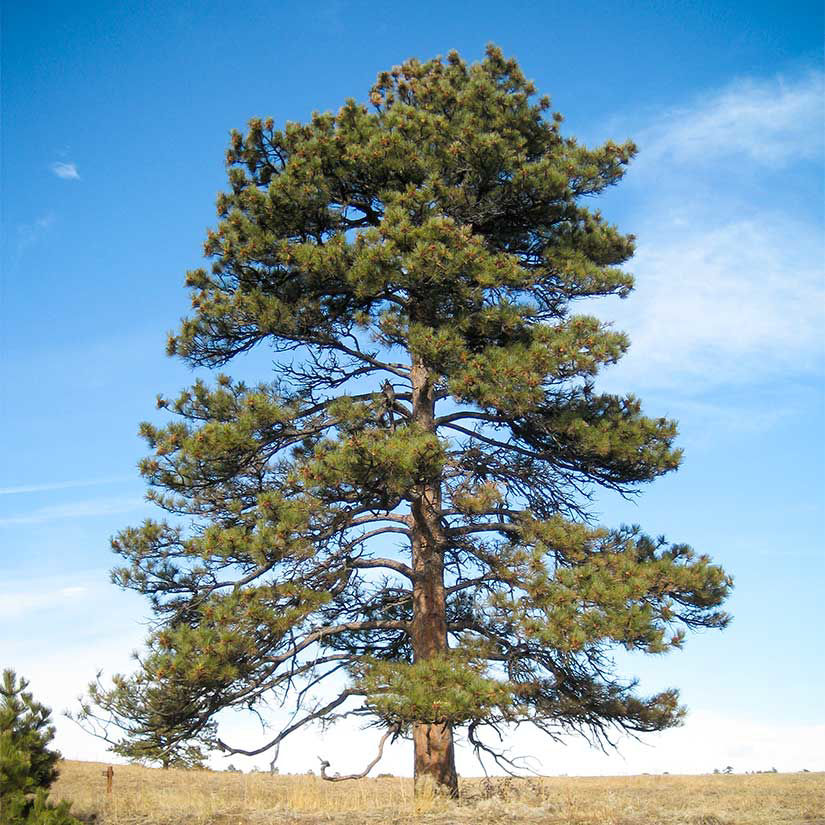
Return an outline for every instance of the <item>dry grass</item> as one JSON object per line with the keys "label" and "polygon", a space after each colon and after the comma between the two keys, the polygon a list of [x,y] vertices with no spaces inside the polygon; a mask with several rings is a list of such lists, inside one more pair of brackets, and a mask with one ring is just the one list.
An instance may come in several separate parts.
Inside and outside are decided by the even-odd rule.
{"label": "dry grass", "polygon": [[411,780],[400,778],[367,779],[353,782],[329,783],[311,776],[248,775],[203,771],[158,770],[129,766],[116,766],[112,799],[107,799],[103,763],[62,762],[60,778],[53,788],[53,797],[72,800],[74,814],[98,825],[310,825],[325,823],[336,825],[377,825],[381,823],[444,825],[481,825],[485,823],[511,825],[747,825],[825,825],[825,773],[712,776],[640,776],[634,777],[461,780],[462,801],[454,804],[437,799],[414,801]]}

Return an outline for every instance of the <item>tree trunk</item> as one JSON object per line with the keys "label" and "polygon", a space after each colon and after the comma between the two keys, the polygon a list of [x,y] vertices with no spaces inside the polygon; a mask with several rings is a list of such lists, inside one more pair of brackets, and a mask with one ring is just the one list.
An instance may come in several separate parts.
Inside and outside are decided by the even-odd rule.
{"label": "tree trunk", "polygon": [[[445,540],[441,520],[441,485],[439,477],[426,482],[411,507],[412,528],[413,610],[411,638],[415,661],[424,660],[447,652],[446,598],[443,575],[443,559]],[[455,798],[458,794],[458,781],[455,764],[452,726],[448,724],[420,722],[413,725],[415,795],[439,794]],[[420,362],[414,361],[411,369],[412,389],[412,419],[421,427],[434,431],[434,392],[427,370]]]}

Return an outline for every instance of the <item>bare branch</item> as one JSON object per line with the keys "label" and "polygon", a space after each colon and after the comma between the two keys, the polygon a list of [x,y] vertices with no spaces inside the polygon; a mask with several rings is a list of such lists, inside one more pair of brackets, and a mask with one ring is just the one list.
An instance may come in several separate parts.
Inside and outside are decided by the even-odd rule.
{"label": "bare branch", "polygon": [[353,518],[350,523],[346,526],[347,529],[365,524],[386,521],[390,521],[406,525],[410,525],[410,517],[406,515],[386,513],[386,514],[364,516]]}
{"label": "bare branch", "polygon": [[435,419],[435,425],[436,427],[460,420],[475,420],[496,423],[507,423],[507,420],[501,414],[493,413],[487,413],[465,410],[440,416]]}
{"label": "bare branch", "polygon": [[410,625],[406,622],[391,620],[373,621],[350,622],[328,627],[322,628],[309,634],[285,653],[275,657],[267,657],[266,661],[275,664],[280,664],[288,660],[315,642],[328,636],[353,631],[383,629],[391,629],[408,631]]}
{"label": "bare branch", "polygon": [[447,528],[446,533],[451,536],[467,535],[479,532],[490,532],[494,531],[516,533],[521,532],[519,525],[508,522],[499,521],[493,522],[467,525],[459,527],[455,527]]}
{"label": "bare branch", "polygon": [[[473,746],[474,752],[486,776],[489,775],[481,757],[482,752],[490,756],[499,767],[510,776],[517,777],[521,776],[520,771],[526,771],[538,776],[538,772],[525,763],[533,757],[527,756],[507,757],[503,752],[495,749],[483,742],[477,735],[478,722],[472,722],[468,727],[468,740]],[[488,723],[488,727],[492,727],[501,739],[501,733],[495,725]]]}
{"label": "bare branch", "polygon": [[541,458],[542,454],[520,447],[517,445],[496,440],[483,435],[477,432],[453,423],[443,424],[445,428],[459,432],[496,448],[512,451],[525,456],[531,459]]}
{"label": "bare branch", "polygon": [[452,594],[486,582],[494,581],[499,581],[496,576],[490,573],[486,573],[474,578],[461,581],[445,589],[446,596]]}
{"label": "bare branch", "polygon": [[368,354],[357,347],[349,347],[340,340],[327,340],[317,342],[321,345],[338,350],[366,363],[378,370],[383,370],[392,373],[401,378],[408,379],[409,375],[409,367],[403,364],[383,362]]}
{"label": "bare branch", "polygon": [[357,569],[378,568],[385,568],[390,569],[406,577],[412,581],[414,576],[412,569],[407,565],[401,562],[386,558],[371,558],[369,559],[359,559],[350,561],[349,566]]}
{"label": "bare branch", "polygon": [[374,529],[355,538],[346,543],[346,548],[350,548],[358,544],[368,540],[376,536],[388,533],[394,533],[404,535],[409,538],[410,536],[410,530],[405,527],[390,527],[388,526]]}

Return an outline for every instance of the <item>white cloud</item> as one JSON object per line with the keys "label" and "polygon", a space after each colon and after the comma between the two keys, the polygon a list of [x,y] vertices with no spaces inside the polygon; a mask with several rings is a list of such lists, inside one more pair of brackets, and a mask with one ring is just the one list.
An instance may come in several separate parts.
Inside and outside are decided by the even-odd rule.
{"label": "white cloud", "polygon": [[143,504],[142,500],[134,497],[112,497],[93,499],[43,507],[27,512],[9,516],[0,517],[0,528],[22,525],[34,525],[59,520],[101,516],[129,512],[138,508]]}
{"label": "white cloud", "polygon": [[810,196],[809,173],[797,161],[822,157],[823,72],[813,72],[795,80],[741,81],[688,106],[661,113],[640,130],[640,155],[627,176],[626,191],[632,204],[628,227],[638,235],[638,252],[628,266],[636,277],[637,289],[627,302],[610,302],[597,311],[630,334],[631,352],[605,377],[608,385],[629,379],[638,386],[676,388],[696,393],[721,384],[769,381],[788,371],[797,374],[822,369],[824,352],[821,331],[825,323],[825,245],[818,198]]}
{"label": "white cloud", "polygon": [[800,373],[821,367],[823,351],[822,330],[825,325],[825,279],[822,267],[822,243],[812,227],[764,212],[761,216],[727,223],[713,228],[658,225],[648,226],[633,265],[638,287],[627,303],[605,307],[602,313],[628,332],[633,346],[616,371],[618,377],[646,386],[706,388],[733,381],[770,380],[782,372]]}
{"label": "white cloud", "polygon": [[51,171],[58,177],[65,180],[80,180],[80,176],[78,172],[76,164],[72,162],[62,162],[58,161],[51,164]]}
{"label": "white cloud", "polygon": [[68,759],[119,761],[107,752],[107,745],[84,731],[62,714],[66,711],[78,711],[80,697],[86,694],[87,687],[102,667],[109,676],[114,672],[130,673],[134,667],[132,651],[141,647],[146,630],[135,621],[107,610],[107,615],[95,624],[101,631],[92,638],[83,638],[79,643],[63,637],[59,639],[46,639],[42,635],[16,650],[12,649],[6,661],[18,674],[31,682],[30,689],[37,700],[52,709],[52,720],[56,728],[55,747]]}
{"label": "white cloud", "polygon": [[823,149],[823,117],[825,113],[825,72],[812,71],[798,78],[743,79],[695,101],[692,105],[675,108],[659,116],[656,122],[637,135],[641,151],[638,164],[657,164],[661,162],[692,163],[727,158],[733,161],[748,159],[767,166],[780,167],[801,158],[812,159],[820,156]]}

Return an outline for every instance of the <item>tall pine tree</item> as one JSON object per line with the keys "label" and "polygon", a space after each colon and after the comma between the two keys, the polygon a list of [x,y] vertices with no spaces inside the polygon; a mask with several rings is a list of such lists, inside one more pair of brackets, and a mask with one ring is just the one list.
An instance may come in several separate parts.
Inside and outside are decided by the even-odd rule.
{"label": "tall pine tree", "polygon": [[[311,721],[365,714],[387,733],[412,737],[417,785],[456,795],[453,734],[461,728],[480,754],[503,760],[484,733],[528,721],[553,736],[574,729],[601,739],[613,729],[657,731],[678,723],[683,712],[673,689],[647,698],[614,672],[611,647],[661,654],[682,644],[685,628],[724,626],[729,618],[718,609],[732,584],[723,570],[686,546],[649,538],[636,529],[592,527],[587,504],[598,487],[626,493],[679,466],[675,422],[643,416],[638,399],[597,393],[593,377],[627,350],[628,338],[592,317],[571,311],[576,299],[629,294],[633,278],[620,266],[632,256],[633,242],[584,204],[621,178],[636,149],[631,142],[588,149],[560,133],[561,118],[525,79],[516,62],[490,47],[483,62],[469,66],[456,54],[424,63],[414,60],[380,75],[366,106],[348,100],[337,114],[315,114],[306,124],[251,120],[247,134],[233,133],[227,157],[230,190],[218,198],[219,223],[204,244],[212,268],[189,272],[193,314],[169,340],[168,351],[196,367],[219,367],[260,344],[277,352],[272,380],[252,387],[220,374],[214,386],[201,382],[161,406],[173,413],[167,425],[141,427],[153,453],[141,464],[151,498],[172,517],[122,531],[112,543],[129,564],[115,572],[116,583],[148,595],[159,622],[137,678],[152,686],[144,716],[162,711],[178,741],[212,740],[210,721],[224,707],[252,707],[283,694],[297,702],[294,722],[263,746],[244,749],[216,741],[228,753],[262,754]],[[115,711],[127,683],[95,697],[104,710]],[[332,689],[326,700],[308,703],[311,692]]]}

